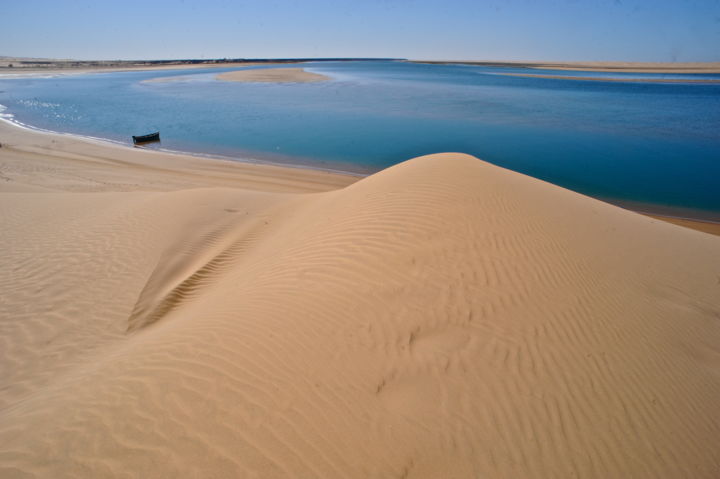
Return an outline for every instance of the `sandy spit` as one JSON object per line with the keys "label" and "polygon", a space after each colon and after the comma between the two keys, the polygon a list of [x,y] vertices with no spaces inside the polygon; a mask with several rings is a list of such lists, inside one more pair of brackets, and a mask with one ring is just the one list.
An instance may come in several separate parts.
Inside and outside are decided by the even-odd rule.
{"label": "sandy spit", "polygon": [[442,64],[462,64],[488,66],[534,68],[548,70],[565,70],[611,72],[660,73],[720,73],[720,62],[539,62],[509,61],[460,61],[432,60],[412,60],[417,63]]}
{"label": "sandy spit", "polygon": [[0,477],[254,477],[555,478],[559,477],[712,478],[720,476],[720,374],[720,238],[633,213],[461,154],[447,153],[413,159],[363,179],[300,170],[253,166],[112,147],[0,126],[0,389]]}
{"label": "sandy spit", "polygon": [[585,77],[561,75],[529,74],[509,73],[495,73],[498,75],[520,77],[554,79],[592,81],[611,82],[630,82],[653,83],[694,83],[705,84],[720,83],[720,79],[669,79],[647,78],[619,78],[597,77]]}
{"label": "sandy spit", "polygon": [[302,68],[263,68],[265,69],[241,70],[218,74],[215,79],[223,81],[244,82],[299,83],[327,81],[331,77],[306,71]]}
{"label": "sandy spit", "polygon": [[284,64],[288,62],[236,62],[188,64],[184,63],[156,65],[144,63],[134,64],[130,62],[102,62],[101,66],[92,62],[79,62],[75,66],[76,62],[52,61],[47,65],[41,66],[16,66],[11,68],[7,65],[13,61],[0,61],[0,75],[54,75],[134,71],[192,70],[196,69],[265,66],[277,64]]}

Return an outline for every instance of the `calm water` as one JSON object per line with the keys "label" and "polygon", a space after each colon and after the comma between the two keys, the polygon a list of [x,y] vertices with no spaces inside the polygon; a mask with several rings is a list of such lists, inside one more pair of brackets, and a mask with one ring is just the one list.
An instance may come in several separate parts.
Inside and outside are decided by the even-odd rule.
{"label": "calm water", "polygon": [[[635,202],[652,206],[699,210],[691,214],[720,219],[720,84],[673,84],[575,81],[504,76],[499,73],[539,73],[620,78],[720,78],[720,75],[671,75],[565,72],[455,65],[425,65],[395,62],[305,63],[305,69],[331,76],[333,81],[307,84],[257,84],[214,81],[215,74],[233,69],[189,70],[74,75],[51,78],[0,79],[0,102],[16,121],[44,129],[112,139],[129,144],[131,135],[161,130],[163,149],[302,164],[369,173],[418,155],[447,151],[467,152],[491,162],[603,199]],[[143,82],[157,77],[175,77],[173,82]]]}

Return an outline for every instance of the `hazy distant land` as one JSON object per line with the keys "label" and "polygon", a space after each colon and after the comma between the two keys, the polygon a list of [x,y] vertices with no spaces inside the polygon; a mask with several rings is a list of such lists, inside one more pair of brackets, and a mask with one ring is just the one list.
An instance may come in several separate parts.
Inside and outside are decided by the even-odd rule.
{"label": "hazy distant land", "polygon": [[259,64],[276,64],[333,61],[358,61],[381,60],[395,60],[390,58],[371,59],[367,58],[298,58],[276,59],[247,59],[243,58],[154,60],[82,60],[31,58],[0,56],[0,73],[19,73],[57,71],[93,71],[116,70],[140,70],[219,67],[248,66]]}
{"label": "hazy distant land", "polygon": [[407,61],[415,63],[438,64],[465,64],[470,65],[560,70],[648,73],[720,73],[720,62],[578,62],[490,61],[436,60],[411,60],[395,58],[303,58],[257,59],[239,58],[205,59],[131,60],[82,60],[33,58],[0,56],[0,72],[4,73],[60,70],[64,71],[85,70],[93,71],[100,70],[116,70],[186,68],[204,68],[216,66],[224,67],[233,66],[247,66],[251,64],[275,64],[332,61],[363,61],[384,60]]}
{"label": "hazy distant land", "polygon": [[510,61],[479,61],[411,60],[416,63],[439,64],[460,64],[486,66],[563,70],[610,72],[661,73],[720,73],[720,62],[589,62],[532,62]]}
{"label": "hazy distant land", "polygon": [[[600,77],[574,76],[560,75],[538,74],[506,73],[496,73],[499,75],[517,77],[551,79],[593,81],[612,82],[627,82],[660,83],[720,83],[720,79],[709,79],[705,78],[699,79],[675,78],[615,78],[604,76]],[[633,73],[628,71],[622,73]]]}

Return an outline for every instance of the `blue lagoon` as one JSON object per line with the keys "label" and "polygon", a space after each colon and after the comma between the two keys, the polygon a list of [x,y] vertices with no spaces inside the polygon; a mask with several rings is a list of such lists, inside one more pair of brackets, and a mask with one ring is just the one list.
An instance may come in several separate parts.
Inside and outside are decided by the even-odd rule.
{"label": "blue lagoon", "polygon": [[[331,77],[329,81],[314,83],[241,83],[216,81],[217,74],[238,68],[222,68],[62,75],[51,77],[6,77],[0,80],[0,104],[6,108],[2,115],[16,122],[42,129],[102,138],[131,145],[131,136],[159,130],[163,139],[158,148],[244,160],[257,160],[364,173],[370,173],[419,155],[448,151],[463,152],[582,193],[648,211],[720,220],[720,84],[682,83],[691,79],[720,80],[720,75],[684,75],[538,71],[533,69],[463,65],[436,65],[389,61],[369,62],[322,62],[293,65]],[[571,80],[504,75],[509,74],[557,74],[605,79],[674,79],[676,83]]]}

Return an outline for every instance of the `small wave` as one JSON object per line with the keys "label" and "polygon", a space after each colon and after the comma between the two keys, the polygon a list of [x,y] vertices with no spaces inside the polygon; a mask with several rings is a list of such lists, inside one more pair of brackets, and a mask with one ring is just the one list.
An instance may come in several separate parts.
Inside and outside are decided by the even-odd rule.
{"label": "small wave", "polygon": [[62,106],[61,104],[48,102],[44,102],[36,99],[30,100],[20,100],[17,102],[27,107],[36,108],[58,108]]}
{"label": "small wave", "polygon": [[14,116],[14,115],[10,113],[6,113],[7,107],[4,105],[0,104],[0,119],[10,120],[15,117]]}
{"label": "small wave", "polygon": [[0,74],[0,79],[21,79],[26,78],[41,79],[45,79],[56,78],[63,75],[61,74],[47,74],[45,73],[41,74],[25,73],[20,74]]}
{"label": "small wave", "polygon": [[16,79],[49,79],[62,77],[67,76],[82,75],[92,73],[88,71],[72,71],[62,72],[56,71],[51,73],[49,72],[35,72],[13,73],[4,73],[0,74],[0,80],[9,79],[9,80]]}

